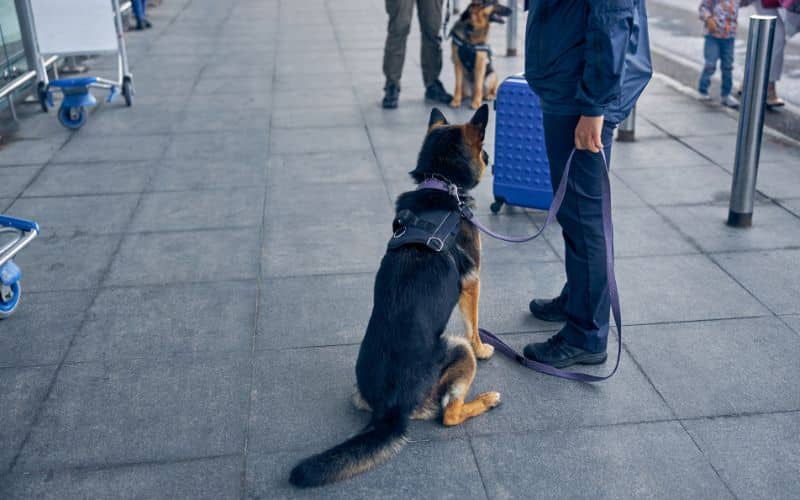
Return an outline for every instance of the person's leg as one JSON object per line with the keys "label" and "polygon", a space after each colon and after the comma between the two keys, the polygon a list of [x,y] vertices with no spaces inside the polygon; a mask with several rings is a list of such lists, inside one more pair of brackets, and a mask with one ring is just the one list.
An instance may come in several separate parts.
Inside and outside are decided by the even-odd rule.
{"label": "person's leg", "polygon": [[421,33],[421,50],[420,57],[424,84],[426,88],[438,81],[442,68],[442,51],[441,44],[442,16],[443,0],[417,0],[417,11]]}
{"label": "person's leg", "polygon": [[735,38],[729,38],[727,39],[717,39],[719,49],[721,74],[722,76],[721,97],[729,96],[732,90],[733,78],[732,74],[733,70],[734,56],[734,48]]}
{"label": "person's leg", "polygon": [[[592,353],[605,353],[609,324],[610,303],[606,271],[605,237],[603,233],[602,212],[602,188],[605,175],[601,155],[578,150],[573,159],[566,195],[557,218],[562,227],[565,240],[568,290],[565,307],[567,322],[558,335],[570,345]],[[574,130],[580,117],[544,114],[545,137],[553,187],[560,183],[567,159],[574,146]],[[613,130],[613,125],[605,124],[602,137],[607,158],[610,158]],[[604,357],[591,358],[601,362]]]}
{"label": "person's leg", "polygon": [[719,49],[713,37],[709,35],[706,35],[704,43],[704,67],[702,71],[698,87],[698,91],[703,95],[708,95],[711,79],[716,69],[716,63],[719,56]]}
{"label": "person's leg", "polygon": [[389,19],[387,29],[387,36],[384,49],[383,70],[387,85],[391,84],[399,87],[404,63],[407,39],[410,29],[414,0],[385,0],[385,6]]}
{"label": "person's leg", "polygon": [[140,22],[145,18],[145,8],[144,6],[145,0],[132,0],[131,6],[135,19]]}

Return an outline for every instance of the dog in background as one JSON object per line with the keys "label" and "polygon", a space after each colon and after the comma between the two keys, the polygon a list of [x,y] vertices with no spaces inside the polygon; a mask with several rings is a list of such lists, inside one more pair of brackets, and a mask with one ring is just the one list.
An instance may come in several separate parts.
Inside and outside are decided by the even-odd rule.
{"label": "dog in background", "polygon": [[[484,136],[489,117],[488,105],[483,105],[465,125],[451,125],[438,109],[433,108],[416,167],[410,174],[417,184],[433,177],[450,184],[452,192],[423,188],[401,194],[396,202],[397,218],[443,212],[454,214],[448,244],[435,251],[423,244],[411,243],[389,248],[382,260],[375,279],[374,304],[356,364],[357,387],[353,402],[359,409],[372,412],[370,423],[362,432],[335,447],[301,461],[290,473],[290,482],[299,487],[311,487],[342,480],[366,471],[387,460],[403,447],[410,419],[431,419],[441,415],[445,426],[457,425],[500,404],[500,393],[485,392],[468,402],[464,402],[476,373],[476,357],[487,358],[492,355],[493,347],[482,343],[478,335],[478,315],[480,244],[478,229],[460,216],[458,198],[470,206],[475,204],[468,192],[477,185],[487,166],[488,156],[483,149]],[[467,338],[443,336],[450,316],[458,304],[468,330]],[[406,232],[395,229],[395,237]]]}
{"label": "dog in background", "polygon": [[[465,91],[471,90],[472,99],[470,108],[477,109],[485,98],[490,101],[495,99],[499,82],[497,75],[491,65],[491,50],[488,44],[490,22],[502,22],[502,17],[512,14],[511,9],[497,3],[497,0],[473,0],[452,28],[450,34],[452,41],[452,58],[455,68],[455,88],[450,107],[460,107]],[[471,89],[464,81],[472,82]]]}

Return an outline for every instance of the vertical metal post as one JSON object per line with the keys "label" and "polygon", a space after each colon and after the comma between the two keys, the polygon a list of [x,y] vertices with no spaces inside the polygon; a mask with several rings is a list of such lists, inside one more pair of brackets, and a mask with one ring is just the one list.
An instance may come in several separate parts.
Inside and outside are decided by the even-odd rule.
{"label": "vertical metal post", "polygon": [[460,1],[458,0],[453,0],[453,8],[452,13],[454,14],[458,14],[460,11]]}
{"label": "vertical metal post", "polygon": [[767,86],[776,20],[776,16],[767,16],[753,15],[750,19],[742,99],[739,118],[731,196],[727,225],[735,227],[751,227],[756,182],[763,127]]}
{"label": "vertical metal post", "polygon": [[629,114],[620,124],[618,128],[617,140],[623,142],[635,142],[635,121],[636,109],[635,105]]}
{"label": "vertical metal post", "polygon": [[36,41],[34,24],[29,0],[15,0],[15,4],[21,32],[21,37],[26,58],[28,65],[28,69],[35,69],[37,74],[37,80],[46,84],[48,81],[47,73],[41,56],[38,50],[38,45]]}
{"label": "vertical metal post", "polygon": [[510,57],[517,55],[517,42],[518,10],[518,0],[511,0],[509,7],[512,11],[507,20],[507,51],[506,55]]}

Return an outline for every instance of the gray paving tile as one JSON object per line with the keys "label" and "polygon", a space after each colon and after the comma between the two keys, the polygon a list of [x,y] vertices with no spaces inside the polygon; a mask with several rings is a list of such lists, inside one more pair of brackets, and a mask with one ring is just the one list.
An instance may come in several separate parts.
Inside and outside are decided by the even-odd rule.
{"label": "gray paving tile", "polygon": [[672,139],[647,139],[631,143],[624,143],[616,142],[613,147],[612,154],[612,167],[615,171],[628,168],[667,168],[685,166],[695,166],[710,165],[709,161],[679,142]]}
{"label": "gray paving tile", "polygon": [[145,461],[172,461],[189,457],[202,457],[236,452],[241,449],[248,394],[246,381],[249,375],[249,363],[239,353],[211,357],[177,356],[167,361],[157,362],[138,360],[110,365],[101,363],[83,363],[63,366],[50,396],[44,405],[41,416],[21,454],[15,471],[23,471]]}
{"label": "gray paving tile", "polygon": [[458,440],[411,443],[386,464],[353,479],[319,489],[298,490],[292,487],[287,480],[289,472],[298,461],[321,450],[308,449],[303,452],[291,452],[252,456],[248,459],[247,490],[250,498],[264,499],[271,498],[318,498],[322,495],[327,499],[427,499],[431,498],[469,500],[486,498],[468,441]]}
{"label": "gray paving tile", "polygon": [[[477,376],[470,392],[474,395],[489,390],[501,392],[504,402],[486,415],[468,421],[465,425],[467,432],[472,435],[551,429],[557,429],[670,419],[672,414],[630,357],[623,351],[619,370],[610,383],[594,384],[578,384],[540,374],[522,367],[512,360],[497,354],[488,360],[480,362]],[[572,367],[577,371],[599,375],[605,375],[611,371],[616,358],[617,343],[612,333],[608,349],[608,360],[604,365]],[[506,335],[502,338],[510,345],[521,352],[525,345],[532,342],[544,342],[553,332],[519,335]]]}
{"label": "gray paving tile", "polygon": [[[560,257],[543,241],[536,241],[523,244],[506,242],[481,234],[481,256],[482,266],[489,267],[506,264],[529,265],[533,266],[538,262],[558,262]],[[538,231],[539,225],[535,224],[525,213],[516,212],[509,214],[501,214],[482,217],[482,223],[491,230],[504,235],[513,236],[531,235]]]}
{"label": "gray paving tile", "polygon": [[715,260],[738,281],[777,314],[785,314],[800,313],[800,270],[797,265],[800,254],[800,250],[778,250],[733,254],[722,254],[714,256]]}
{"label": "gray paving tile", "polygon": [[[634,131],[636,140],[648,138],[664,138],[668,137],[665,132],[648,121],[637,116],[635,124],[635,129]],[[617,132],[617,138],[619,133]]]}
{"label": "gray paving tile", "polygon": [[2,321],[3,333],[0,337],[0,367],[11,367],[29,365],[45,365],[58,363],[65,352],[73,336],[77,331],[92,297],[93,293],[89,291],[57,292],[49,293],[27,293],[23,292],[17,311],[9,318]]}
{"label": "gray paving tile", "polygon": [[264,165],[268,154],[267,135],[261,132],[244,134],[229,131],[225,132],[186,134],[173,136],[164,157],[168,160],[191,160],[207,162],[228,161],[237,161],[246,162],[256,165]]}
{"label": "gray paving tile", "polygon": [[[363,122],[361,112],[355,104],[348,106],[343,106],[336,100],[336,107],[324,108],[300,108],[292,107],[277,109],[272,113],[271,127],[293,129],[297,128],[322,127],[360,126]],[[276,103],[276,108],[281,104]]]}
{"label": "gray paving tile", "polygon": [[43,139],[29,140],[5,141],[0,148],[0,165],[17,165],[42,164],[50,160],[68,139],[68,136],[57,136]]}
{"label": "gray paving tile", "polygon": [[[291,110],[298,114],[305,114],[302,108],[314,108],[319,110],[336,109],[343,106],[356,110],[358,103],[350,87],[328,86],[321,88],[308,87],[304,86],[285,88],[278,86],[274,92],[273,99],[275,110]],[[329,123],[320,126],[330,127]],[[360,125],[359,121],[352,125]]]}
{"label": "gray paving tile", "polygon": [[105,289],[101,290],[70,350],[67,362],[104,360],[139,357],[165,358],[177,353],[225,352],[230,351],[245,352],[249,350],[254,327],[256,283],[237,283],[221,282],[216,284],[161,286]]}
{"label": "gray paving tile", "polygon": [[286,227],[298,224],[325,222],[335,218],[345,221],[351,218],[368,218],[378,220],[383,219],[390,228],[394,214],[384,184],[379,182],[369,183],[344,183],[333,186],[326,183],[295,183],[287,184],[269,185],[266,198],[266,213],[269,218],[274,220],[274,224]]}
{"label": "gray paving tile", "polygon": [[274,129],[270,135],[270,151],[276,154],[297,153],[334,152],[359,151],[369,150],[371,146],[364,128],[354,127],[340,127],[335,129],[330,128],[280,129]]}
{"label": "gray paving tile", "polygon": [[780,204],[799,217],[800,217],[800,198],[795,199],[781,200]]}
{"label": "gray paving tile", "polygon": [[208,76],[204,74],[197,81],[192,91],[193,96],[204,96],[207,101],[213,101],[219,94],[235,94],[244,99],[252,97],[256,95],[262,94],[269,98],[268,102],[272,100],[271,95],[271,87],[272,81],[268,79],[233,77],[216,77]]}
{"label": "gray paving tile", "polygon": [[0,168],[0,196],[11,198],[19,196],[41,168],[40,166],[22,166],[18,167],[10,167]]}
{"label": "gray paving tile", "polygon": [[800,245],[800,220],[774,204],[754,207],[753,226],[747,229],[733,228],[727,225],[728,206],[699,206],[663,207],[658,210],[704,250],[710,252],[795,247]]}
{"label": "gray paving tile", "polygon": [[791,315],[782,317],[783,321],[789,325],[796,333],[800,334],[800,315]]}
{"label": "gray paving tile", "polygon": [[393,149],[412,150],[419,152],[427,131],[426,125],[420,119],[420,124],[416,127],[406,125],[398,126],[372,125],[368,125],[368,131],[371,141],[376,149],[385,148]]}
{"label": "gray paving tile", "polygon": [[[655,386],[678,416],[682,418],[784,410],[800,410],[800,396],[792,381],[800,375],[800,366],[795,362],[800,352],[800,339],[775,317],[764,318],[631,327],[626,341],[630,351]],[[747,362],[743,362],[742,353],[746,353]]]}
{"label": "gray paving tile", "polygon": [[9,498],[32,498],[62,500],[97,498],[137,499],[141,498],[186,499],[209,499],[236,498],[239,494],[241,478],[241,457],[224,457],[163,464],[150,464],[115,466],[107,469],[71,469],[33,473],[19,473],[9,476],[5,484],[0,484],[0,495]]}
{"label": "gray paving tile", "polygon": [[113,195],[89,196],[33,198],[20,198],[12,205],[11,210],[16,216],[37,221],[40,225],[48,227],[47,236],[67,237],[84,234],[105,234],[121,232],[125,229],[137,204],[139,195],[135,194]]}
{"label": "gray paving tile", "polygon": [[617,259],[616,270],[622,304],[623,321],[627,324],[731,318],[761,315],[769,313],[754,298],[706,257],[699,255],[640,258]]}
{"label": "gray paving tile", "polygon": [[490,496],[501,498],[523,498],[535,491],[537,498],[596,498],[609,499],[635,497],[644,498],[733,498],[678,423],[663,423],[538,432],[522,435],[505,435],[471,438],[484,483]]}
{"label": "gray paving tile", "polygon": [[187,98],[158,99],[157,103],[143,97],[140,103],[138,81],[135,84],[134,106],[127,107],[122,100],[109,104],[103,104],[94,111],[81,132],[86,136],[101,136],[150,135],[166,133],[172,130],[173,126],[181,117],[187,102]]}
{"label": "gray paving tile", "polygon": [[257,349],[276,349],[294,347],[359,343],[363,337],[372,308],[374,280],[374,272],[357,274],[295,277],[266,280],[262,286],[258,323]]}
{"label": "gray paving tile", "polygon": [[263,188],[240,188],[208,191],[160,192],[144,194],[131,224],[130,231],[159,231],[238,227],[260,226],[262,219],[264,193]]}
{"label": "gray paving tile", "polygon": [[58,196],[87,194],[128,193],[139,192],[144,189],[153,173],[153,162],[102,162],[100,163],[81,163],[57,165],[49,165],[29,188],[25,192],[25,196]]}
{"label": "gray paving tile", "polygon": [[[738,122],[724,113],[717,111],[701,111],[695,110],[691,115],[691,119],[687,119],[687,114],[668,111],[663,113],[657,112],[647,112],[645,116],[670,134],[677,137],[694,137],[710,135],[716,135],[737,134]],[[637,123],[637,130],[640,123]]]}
{"label": "gray paving tile", "polygon": [[730,196],[731,184],[731,176],[716,166],[675,167],[660,169],[624,169],[614,172],[620,178],[643,199],[649,204],[657,205],[706,204],[710,203],[727,204]]}
{"label": "gray paving tile", "polygon": [[185,190],[193,191],[205,189],[218,189],[261,186],[265,184],[266,178],[265,165],[243,161],[206,161],[196,160],[194,161],[170,161],[160,163],[155,171],[152,181],[149,186],[151,191],[162,191]]}
{"label": "gray paving tile", "polygon": [[[346,183],[374,183],[382,181],[379,169],[373,153],[369,151],[353,151],[345,154],[325,153],[320,153],[274,156],[269,159],[268,166],[269,185],[277,187],[290,186],[295,183],[310,183],[319,182],[328,185]],[[329,186],[330,190],[335,192],[339,186]]]}
{"label": "gray paving tile", "polygon": [[800,473],[800,419],[797,413],[761,415],[732,418],[706,419],[685,422],[686,428],[736,496],[740,498],[785,499],[797,498],[800,493],[800,487],[796,479]]}
{"label": "gray paving tile", "polygon": [[[34,241],[15,257],[15,261],[23,269],[24,277],[22,284],[28,291],[49,291],[86,289],[98,286],[121,236],[117,235],[76,235],[69,237],[41,237]],[[42,234],[47,236],[49,232],[47,226],[42,226]]]}
{"label": "gray paving tile", "polygon": [[12,198],[0,198],[0,212],[5,212],[11,204],[12,204],[13,200]]}
{"label": "gray paving tile", "polygon": [[[37,409],[41,401],[45,396],[56,366],[47,366],[43,367],[17,368],[0,368],[0,414],[3,424],[0,428],[0,466],[5,474],[24,439],[35,417]],[[4,481],[0,480],[0,488]]]}
{"label": "gray paving tile", "polygon": [[[245,135],[262,133],[266,134],[269,129],[270,119],[270,113],[266,102],[268,96],[259,94],[242,97],[238,96],[228,96],[227,100],[219,101],[219,97],[210,98],[210,102],[195,103],[193,98],[180,118],[175,123],[173,130],[178,133],[224,131],[241,133]],[[248,118],[244,119],[243,110],[238,106],[256,109],[249,109]],[[198,96],[200,101],[209,101],[209,96]]]}
{"label": "gray paving tile", "polygon": [[800,195],[800,191],[797,187],[800,183],[800,158],[796,158],[791,161],[784,163],[760,162],[758,170],[757,183],[757,190],[773,198],[790,198]]}
{"label": "gray paving tile", "polygon": [[168,143],[168,137],[161,135],[144,135],[140,136],[132,135],[103,137],[79,135],[75,137],[56,154],[51,161],[55,163],[74,163],[87,161],[100,162],[113,162],[123,160],[155,160],[161,157]]}
{"label": "gray paving tile", "polygon": [[257,262],[259,250],[259,233],[256,229],[221,230],[192,232],[132,234],[125,237],[118,254],[112,264],[107,281],[108,285],[142,285],[175,282],[214,281],[255,278],[257,273]]}
{"label": "gray paving tile", "polygon": [[391,221],[379,216],[377,220],[373,218],[338,218],[330,221],[324,220],[293,226],[268,221],[266,229],[266,246],[262,254],[263,274],[268,277],[339,273],[368,272],[375,272],[384,253],[391,234]]}
{"label": "gray paving tile", "polygon": [[[732,172],[735,155],[736,134],[732,135],[720,136],[688,137],[683,139],[687,144],[726,169]],[[794,151],[792,147],[780,144],[765,137],[762,143],[760,155],[760,162],[775,162],[796,163],[800,154]]]}

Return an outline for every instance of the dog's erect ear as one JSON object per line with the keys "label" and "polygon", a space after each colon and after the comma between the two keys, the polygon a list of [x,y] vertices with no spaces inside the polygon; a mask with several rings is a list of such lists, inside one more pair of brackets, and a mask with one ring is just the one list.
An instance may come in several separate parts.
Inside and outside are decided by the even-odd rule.
{"label": "dog's erect ear", "polygon": [[475,113],[469,122],[471,126],[472,126],[479,130],[481,138],[482,140],[484,138],[486,126],[487,126],[489,118],[489,108],[487,104],[483,104]]}
{"label": "dog's erect ear", "polygon": [[502,16],[506,17],[512,14],[512,9],[506,6],[499,4],[495,4],[492,14],[492,17],[497,16]]}
{"label": "dog's erect ear", "polygon": [[431,112],[428,127],[429,129],[435,126],[443,125],[447,125],[448,121],[444,115],[439,109],[434,107]]}

